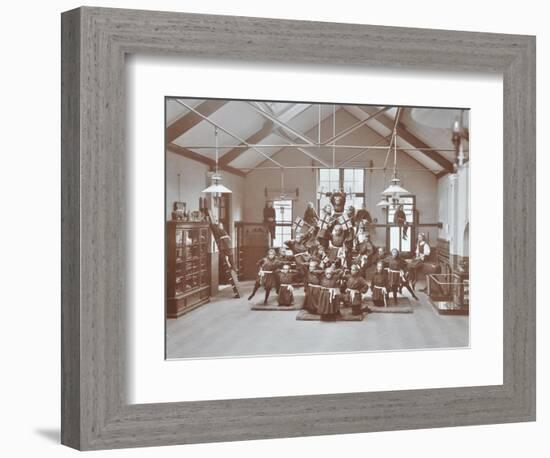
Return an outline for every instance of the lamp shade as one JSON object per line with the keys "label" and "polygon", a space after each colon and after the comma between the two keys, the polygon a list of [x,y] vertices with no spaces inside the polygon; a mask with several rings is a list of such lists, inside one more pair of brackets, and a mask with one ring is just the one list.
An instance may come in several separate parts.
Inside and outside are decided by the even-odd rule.
{"label": "lamp shade", "polygon": [[219,183],[222,179],[222,176],[218,173],[216,172],[211,176],[212,184],[201,192],[206,193],[221,193],[219,194],[228,193],[232,193],[232,191],[226,187]]}
{"label": "lamp shade", "polygon": [[409,194],[409,192],[401,186],[401,184],[399,178],[395,177],[390,181],[390,186],[383,191],[382,194],[384,196],[398,196],[404,194]]}
{"label": "lamp shade", "polygon": [[214,183],[202,191],[204,193],[231,193],[233,192],[226,187],[218,183]]}
{"label": "lamp shade", "polygon": [[375,205],[378,207],[388,207],[390,204],[386,199],[382,199]]}

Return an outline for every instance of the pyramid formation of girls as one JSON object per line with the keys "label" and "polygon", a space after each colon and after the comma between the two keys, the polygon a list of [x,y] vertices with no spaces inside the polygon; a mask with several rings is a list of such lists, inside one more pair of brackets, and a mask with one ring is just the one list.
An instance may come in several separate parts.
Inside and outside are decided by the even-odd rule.
{"label": "pyramid formation of girls", "polygon": [[[398,304],[398,296],[404,288],[409,291],[413,299],[418,300],[415,290],[417,272],[431,252],[424,234],[419,234],[414,259],[407,263],[396,248],[387,253],[384,247],[377,247],[372,243],[369,231],[372,220],[365,206],[356,211],[353,206],[345,207],[346,195],[342,190],[327,194],[331,203],[325,206],[319,218],[313,204],[309,202],[303,217],[294,222],[295,238],[284,242],[284,248],[270,248],[265,257],[258,261],[258,275],[252,292],[248,299],[252,299],[263,285],[265,292],[263,305],[267,305],[272,290],[276,291],[278,306],[294,306],[294,287],[303,287],[305,295],[301,307],[312,314],[320,315],[322,320],[334,320],[341,316],[341,307],[350,307],[352,315],[360,315],[369,311],[365,301],[370,298],[375,306],[384,307]],[[408,227],[403,209],[397,205],[393,222],[402,228],[402,237],[406,240]],[[274,227],[269,228],[274,238]]]}

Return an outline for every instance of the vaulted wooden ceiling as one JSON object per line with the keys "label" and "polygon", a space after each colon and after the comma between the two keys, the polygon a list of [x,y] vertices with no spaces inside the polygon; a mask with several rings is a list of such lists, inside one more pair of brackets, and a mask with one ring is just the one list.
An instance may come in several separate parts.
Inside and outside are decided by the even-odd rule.
{"label": "vaulted wooden ceiling", "polygon": [[[331,166],[318,152],[320,147],[331,147],[333,141],[336,145],[336,154],[351,158],[360,156],[361,150],[343,150],[351,133],[365,129],[375,133],[381,138],[374,147],[387,145],[396,124],[396,116],[399,111],[397,123],[397,146],[425,168],[434,174],[439,176],[452,171],[455,152],[452,140],[452,125],[461,110],[438,108],[402,108],[362,105],[340,105],[274,102],[181,99],[169,98],[166,105],[166,143],[169,151],[214,167],[216,151],[215,147],[217,134],[219,167],[224,170],[242,176],[264,163],[277,167],[285,167],[274,156],[289,144],[312,163],[320,167]],[[339,131],[325,128],[327,124],[331,126],[333,113],[337,118],[342,109],[357,120]],[[468,111],[465,110],[464,126],[468,126]],[[380,154],[386,154],[386,149],[380,149]]]}

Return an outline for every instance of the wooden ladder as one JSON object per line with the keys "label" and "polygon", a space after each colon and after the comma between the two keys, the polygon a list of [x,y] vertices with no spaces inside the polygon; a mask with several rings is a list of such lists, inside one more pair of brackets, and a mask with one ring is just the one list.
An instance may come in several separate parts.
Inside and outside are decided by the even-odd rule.
{"label": "wooden ladder", "polygon": [[[232,288],[235,298],[241,298],[240,292],[238,288],[238,280],[237,273],[232,269],[230,264],[226,256],[223,256],[223,262],[226,274],[228,278]],[[216,242],[219,251],[221,252],[220,247],[219,238],[217,235],[216,231],[212,230],[212,227],[214,223],[209,209],[208,208],[207,213],[210,226],[210,230]]]}
{"label": "wooden ladder", "polygon": [[224,255],[223,259],[224,261],[225,271],[229,279],[234,295],[235,298],[239,298],[241,297],[240,292],[238,288],[238,281],[237,274],[230,266],[226,257]]}

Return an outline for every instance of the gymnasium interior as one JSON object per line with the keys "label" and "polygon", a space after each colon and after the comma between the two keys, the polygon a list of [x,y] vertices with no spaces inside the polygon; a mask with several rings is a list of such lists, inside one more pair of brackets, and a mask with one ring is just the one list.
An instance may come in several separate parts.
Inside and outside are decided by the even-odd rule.
{"label": "gymnasium interior", "polygon": [[[166,97],[165,141],[166,231],[166,358],[209,358],[469,347],[469,110],[465,108],[408,107]],[[357,290],[349,287],[350,276],[359,277]],[[399,258],[402,267],[392,271],[392,257]],[[326,278],[334,278],[329,289],[321,287]],[[382,284],[376,286],[378,268],[381,274]]]}

